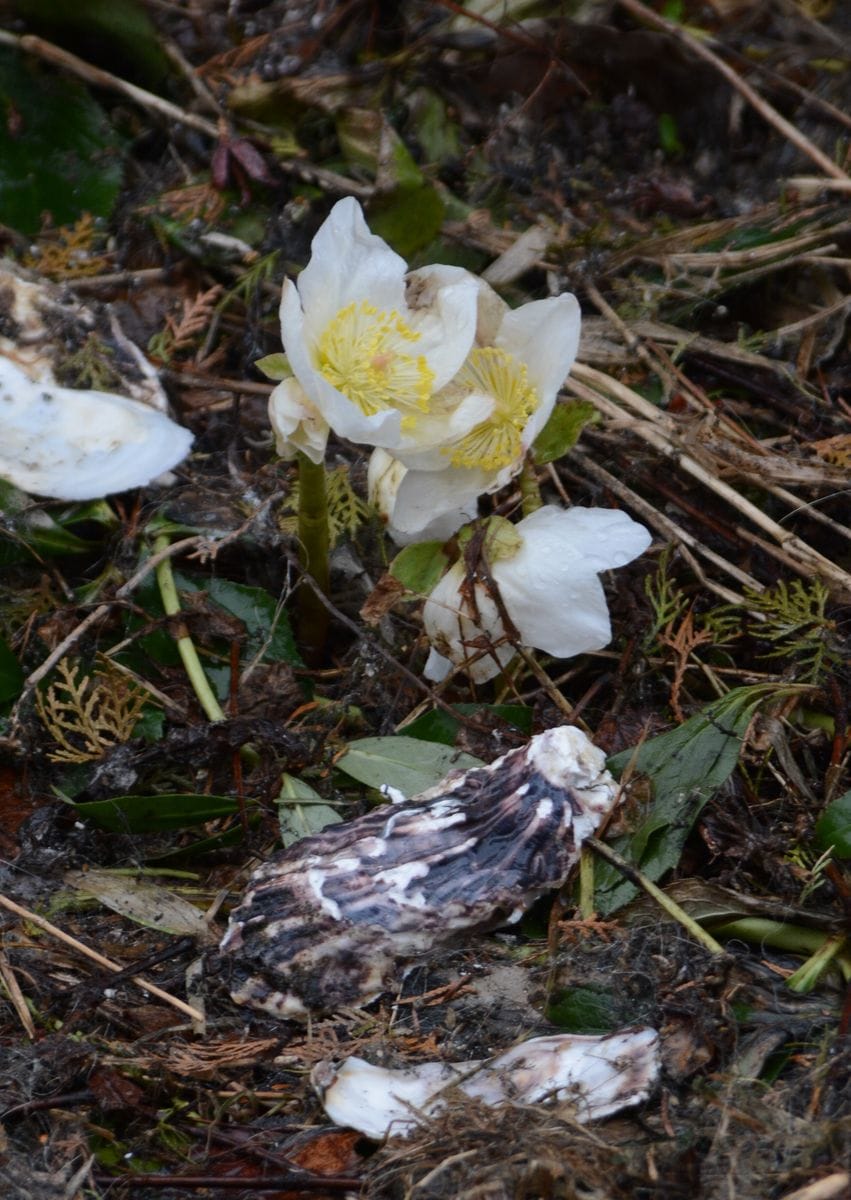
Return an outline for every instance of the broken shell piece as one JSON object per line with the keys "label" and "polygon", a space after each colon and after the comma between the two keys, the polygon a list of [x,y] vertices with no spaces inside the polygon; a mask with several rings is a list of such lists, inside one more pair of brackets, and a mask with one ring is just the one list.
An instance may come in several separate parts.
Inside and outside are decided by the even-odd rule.
{"label": "broken shell piece", "polygon": [[467,934],[514,922],[540,894],[560,886],[577,859],[581,841],[598,827],[615,803],[616,787],[601,753],[578,728],[566,726],[535,736],[526,747],[511,751],[488,766],[452,773],[440,784],[408,802],[380,808],[354,820],[336,824],[291,846],[254,872],[242,904],[233,911],[221,950],[233,954],[231,993],[235,1000],[282,1017],[304,1017],[307,1013],[366,1003],[397,984],[405,965]]}
{"label": "broken shell piece", "polygon": [[109,387],[116,392],[163,412],[168,410],[168,402],[155,368],[123,331],[112,305],[82,303],[67,287],[61,287],[31,271],[27,271],[7,259],[0,262],[0,355],[9,358],[36,383],[75,383],[75,379],[66,377],[75,358],[93,354],[94,362],[106,369]]}
{"label": "broken shell piece", "polygon": [[92,499],[143,485],[172,468],[188,454],[193,435],[152,407],[121,395],[97,391],[72,389],[42,382],[35,382],[8,358],[0,356],[0,477],[26,492],[66,500]]}
{"label": "broken shell piece", "polygon": [[601,1036],[559,1035],[530,1039],[492,1060],[455,1063],[432,1062],[395,1070],[375,1066],[357,1057],[347,1058],[338,1068],[328,1061],[316,1065],[311,1080],[328,1116],[337,1125],[352,1128],[377,1141],[388,1135],[408,1136],[422,1119],[436,1115],[457,1091],[494,1107],[507,1102],[528,1104],[550,1099],[575,1106],[575,1118],[582,1122],[601,1118],[646,1099],[659,1073],[659,1035],[651,1028],[636,1028]]}

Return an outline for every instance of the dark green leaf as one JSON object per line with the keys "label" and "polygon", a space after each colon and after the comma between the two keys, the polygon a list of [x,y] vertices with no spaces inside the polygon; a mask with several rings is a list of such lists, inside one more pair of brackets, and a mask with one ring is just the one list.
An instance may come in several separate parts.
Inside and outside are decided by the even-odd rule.
{"label": "dark green leaf", "polygon": [[449,771],[482,766],[481,760],[446,746],[400,735],[362,739],[352,743],[340,758],[336,760],[336,766],[358,781],[376,789],[386,786],[398,789],[407,797],[414,796],[440,782]]}
{"label": "dark green leaf", "polygon": [[24,674],[16,657],[4,639],[0,636],[0,704],[16,699],[22,689],[24,681]]}
{"label": "dark green leaf", "polygon": [[3,222],[29,236],[37,233],[47,212],[56,225],[75,223],[84,212],[106,217],[111,211],[122,179],[121,143],[99,106],[81,85],[64,75],[49,72],[35,60],[0,47],[0,210]]}
{"label": "dark green leaf", "polygon": [[567,1032],[579,1034],[601,1034],[609,1032],[619,1024],[621,1019],[617,1004],[609,990],[595,987],[572,987],[556,993],[548,1005],[545,1013],[547,1020]]}
{"label": "dark green leaf", "polygon": [[556,404],[550,417],[545,426],[533,444],[532,453],[535,463],[543,466],[560,458],[576,444],[583,429],[586,425],[599,419],[597,411],[592,404],[581,400]]}
{"label": "dark green leaf", "polygon": [[829,805],[817,823],[815,829],[815,837],[820,848],[826,850],[832,847],[838,856],[844,858],[851,858],[851,791],[847,791]]}
{"label": "dark green leaf", "polygon": [[179,590],[206,592],[210,599],[244,623],[247,635],[246,656],[254,655],[262,649],[264,660],[302,665],[287,614],[282,604],[261,588],[252,587],[220,578],[204,580],[175,571],[175,581]]}
{"label": "dark green leaf", "polygon": [[[786,693],[774,684],[736,688],[675,729],[645,742],[637,751],[627,750],[613,757],[608,764],[617,776],[629,766],[653,780],[654,798],[647,815],[634,832],[612,842],[615,849],[654,882],[678,863],[683,845],[701,809],[726,781],[737,764],[743,736],[755,709],[766,699]],[[600,915],[610,914],[633,898],[637,889],[610,866],[597,865],[595,904]]]}
{"label": "dark green leaf", "polygon": [[134,795],[116,797],[106,800],[75,803],[74,807],[79,817],[91,821],[100,828],[116,832],[140,833],[181,829],[233,814],[238,811],[237,801],[230,797],[185,793],[140,796]]}
{"label": "dark green leaf", "polygon": [[156,29],[141,6],[134,0],[76,0],[73,4],[66,0],[14,0],[14,7],[40,33],[117,74],[156,89],[161,88],[169,73],[169,63],[160,43]]}
{"label": "dark green leaf", "polygon": [[407,186],[400,187],[375,202],[370,209],[370,226],[373,232],[384,238],[396,252],[406,258],[410,258],[434,239],[442,227],[445,209],[444,202],[435,188],[428,184],[413,187]]}
{"label": "dark green leaf", "polygon": [[[435,709],[422,715],[403,728],[405,735],[432,742],[453,746],[462,723],[444,709]],[[452,706],[454,710],[463,716],[473,716],[481,712],[492,714],[525,734],[531,734],[533,712],[531,708],[521,705],[490,705],[467,703]]]}

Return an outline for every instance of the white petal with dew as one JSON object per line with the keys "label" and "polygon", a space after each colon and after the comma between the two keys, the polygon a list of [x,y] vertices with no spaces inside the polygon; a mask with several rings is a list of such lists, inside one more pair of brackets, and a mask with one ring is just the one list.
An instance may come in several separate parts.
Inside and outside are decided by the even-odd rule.
{"label": "white petal with dew", "polygon": [[192,442],[191,433],[154,409],[123,396],[104,392],[80,390],[34,382],[7,358],[0,356],[0,476],[27,492],[64,500],[92,499],[144,485],[175,466],[187,455]]}
{"label": "white petal with dew", "polygon": [[492,573],[510,617],[518,629],[523,643],[561,658],[605,647],[612,637],[606,597],[597,572],[608,567],[622,565],[644,551],[651,541],[648,531],[618,510],[576,508],[565,510],[546,505],[519,523],[516,530],[522,535],[523,542],[515,557],[493,564]]}
{"label": "white petal with dew", "polygon": [[623,566],[643,553],[649,546],[652,539],[648,530],[621,510],[579,506],[563,509],[555,505],[546,505],[518,523],[518,528],[524,537],[531,535],[540,543],[543,552],[561,553],[582,562],[588,569],[598,572]]}

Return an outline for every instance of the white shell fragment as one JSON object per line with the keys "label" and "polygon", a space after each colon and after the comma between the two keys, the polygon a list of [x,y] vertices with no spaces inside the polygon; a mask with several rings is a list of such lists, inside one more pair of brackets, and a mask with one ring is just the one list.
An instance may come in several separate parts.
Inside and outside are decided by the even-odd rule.
{"label": "white shell fragment", "polygon": [[383,807],[299,841],[259,868],[252,876],[243,902],[233,911],[221,949],[231,955],[231,992],[235,1000],[281,1017],[295,1017],[369,1002],[383,991],[396,987],[406,965],[468,934],[514,922],[538,896],[561,885],[577,860],[580,843],[598,827],[615,803],[617,790],[601,753],[578,728],[564,726],[535,736],[526,747],[511,751],[488,766],[450,774],[442,783],[405,803]]}
{"label": "white shell fragment", "polygon": [[[167,399],[154,367],[123,332],[110,306],[86,306],[60,287],[5,260],[0,263],[0,476],[24,491],[64,500],[85,500],[144,485],[175,466],[190,451],[191,433],[166,417]],[[59,385],[72,360],[90,350],[107,370],[108,384],[119,391],[88,390]]]}
{"label": "white shell fragment", "polygon": [[143,485],[175,466],[188,453],[192,440],[191,433],[151,407],[117,394],[67,388],[33,381],[8,358],[0,356],[0,476],[24,491],[65,500],[89,500]]}
{"label": "white shell fragment", "polygon": [[336,1125],[352,1128],[373,1139],[409,1135],[424,1118],[434,1116],[458,1092],[495,1107],[507,1102],[527,1104],[548,1100],[571,1103],[580,1122],[603,1118],[625,1107],[645,1101],[659,1073],[659,1039],[655,1029],[633,1028],[602,1036],[558,1035],[531,1039],[490,1060],[455,1063],[432,1062],[394,1070],[373,1065],[358,1057],[349,1057],[338,1067],[329,1062],[319,1063],[312,1072],[312,1081],[328,1116]]}

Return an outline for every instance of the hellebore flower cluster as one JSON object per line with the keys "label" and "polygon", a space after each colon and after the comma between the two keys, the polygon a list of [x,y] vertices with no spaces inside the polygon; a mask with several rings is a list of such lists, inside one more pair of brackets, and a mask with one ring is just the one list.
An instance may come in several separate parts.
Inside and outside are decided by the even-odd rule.
{"label": "hellebore flower cluster", "polygon": [[[579,347],[580,311],[575,297],[566,293],[511,309],[484,280],[461,268],[437,264],[408,272],[405,262],[369,229],[358,202],[350,198],[338,202],[312,242],[312,257],[297,280],[284,283],[280,314],[283,345],[292,376],[277,384],[268,407],[280,455],[290,458],[300,451],[316,466],[322,462],[330,432],[373,448],[368,475],[370,497],[386,520],[389,534],[400,544],[449,537],[477,515],[479,496],[498,491],[522,470],[529,449],[548,421]],[[439,681],[456,665],[480,683],[499,673],[520,643],[563,657],[606,646],[612,634],[599,572],[627,563],[648,548],[651,535],[619,510],[540,508],[513,527],[502,520],[500,536],[483,539],[489,579],[467,579],[468,565],[460,560],[443,575],[426,602],[423,622],[432,647],[425,675]]]}
{"label": "hellebore flower cluster", "polygon": [[578,347],[580,316],[576,299],[568,293],[510,310],[485,281],[460,268],[438,265],[408,272],[404,261],[369,231],[358,203],[350,198],[338,202],[312,242],[312,258],[295,283],[285,282],[281,306],[282,339],[293,377],[280,383],[270,398],[270,418],[283,456],[301,450],[315,463],[322,461],[329,429],[350,440],[378,448],[370,468],[371,494],[387,517],[391,534],[400,542],[420,539],[436,517],[455,530],[474,513],[478,495],[500,489],[521,469],[525,453],[547,421]]}

